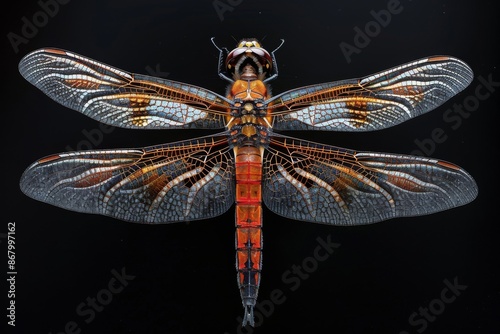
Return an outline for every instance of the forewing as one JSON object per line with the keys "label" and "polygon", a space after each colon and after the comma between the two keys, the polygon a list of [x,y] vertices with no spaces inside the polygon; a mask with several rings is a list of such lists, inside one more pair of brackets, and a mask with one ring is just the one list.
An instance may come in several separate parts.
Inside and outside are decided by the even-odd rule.
{"label": "forewing", "polygon": [[316,130],[361,131],[377,130],[390,127],[427,112],[439,106],[469,85],[473,77],[472,71],[467,64],[460,60],[449,56],[434,56],[415,61],[362,78],[334,82],[309,86],[288,91],[273,98],[269,101],[271,113],[275,115],[273,127],[278,130]]}
{"label": "forewing", "polygon": [[126,72],[71,52],[57,49],[40,49],[29,54],[22,59],[19,65],[19,70],[23,77],[53,99],[65,106],[80,112],[96,120],[110,125],[128,128],[153,129],[180,128],[224,128],[224,114],[229,104],[220,95],[199,87],[174,81]]}
{"label": "forewing", "polygon": [[471,176],[458,166],[444,161],[428,158],[395,154],[352,151],[347,149],[314,143],[282,136],[276,136],[271,141],[268,152],[264,160],[263,201],[269,209],[278,214],[293,219],[335,225],[356,225],[373,223],[396,217],[423,215],[466,204],[477,196],[477,187]]}
{"label": "forewing", "polygon": [[234,169],[231,155],[225,134],[139,149],[103,150],[62,153],[43,158],[32,164],[24,173],[20,183],[22,191],[27,195],[37,200],[75,211],[110,216],[127,221],[155,224],[203,219],[217,216],[227,211],[234,202]]}

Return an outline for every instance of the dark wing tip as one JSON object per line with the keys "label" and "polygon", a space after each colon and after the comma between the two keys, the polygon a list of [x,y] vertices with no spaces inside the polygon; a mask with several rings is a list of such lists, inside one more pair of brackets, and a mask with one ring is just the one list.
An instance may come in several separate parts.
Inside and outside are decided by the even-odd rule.
{"label": "dark wing tip", "polygon": [[22,192],[27,196],[35,200],[44,201],[45,196],[40,187],[33,185],[37,183],[33,181],[38,180],[40,176],[37,172],[38,161],[29,166],[23,173],[20,179],[19,185]]}
{"label": "dark wing tip", "polygon": [[44,185],[49,181],[45,175],[41,173],[39,167],[46,163],[52,163],[61,158],[60,155],[55,154],[40,159],[32,163],[23,173],[20,179],[19,185],[22,192],[27,196],[36,200],[42,201],[46,201],[47,195],[46,189]]}
{"label": "dark wing tip", "polygon": [[466,171],[460,167],[452,163],[438,159],[437,164],[442,167],[443,167],[452,171],[456,174],[455,187],[462,192],[460,192],[461,196],[456,196],[454,205],[449,208],[465,205],[475,200],[478,195],[479,190],[476,182],[472,176]]}

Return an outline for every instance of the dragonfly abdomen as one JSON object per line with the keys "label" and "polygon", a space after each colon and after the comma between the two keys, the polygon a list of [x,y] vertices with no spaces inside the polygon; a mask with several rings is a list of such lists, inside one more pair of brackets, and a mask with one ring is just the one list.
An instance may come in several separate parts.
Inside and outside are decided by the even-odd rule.
{"label": "dragonfly abdomen", "polygon": [[249,323],[253,326],[253,308],[256,302],[260,282],[260,278],[262,259],[262,201],[261,190],[262,168],[262,149],[252,146],[235,147],[236,187],[236,267],[238,274],[238,283],[245,312],[243,323]]}

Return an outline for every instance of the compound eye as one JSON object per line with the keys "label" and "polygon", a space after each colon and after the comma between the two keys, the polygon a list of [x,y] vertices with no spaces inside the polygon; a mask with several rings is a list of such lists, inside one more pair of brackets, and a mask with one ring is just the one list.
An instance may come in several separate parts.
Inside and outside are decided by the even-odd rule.
{"label": "compound eye", "polygon": [[242,57],[253,59],[254,64],[258,67],[262,67],[263,71],[269,72],[273,65],[272,57],[261,45],[257,40],[242,40],[235,49],[232,50],[228,55],[225,62],[226,66],[226,69],[232,72],[240,61]]}
{"label": "compound eye", "polygon": [[249,50],[251,50],[251,52],[259,56],[260,57],[265,57],[265,51],[261,48],[257,47],[253,47]]}

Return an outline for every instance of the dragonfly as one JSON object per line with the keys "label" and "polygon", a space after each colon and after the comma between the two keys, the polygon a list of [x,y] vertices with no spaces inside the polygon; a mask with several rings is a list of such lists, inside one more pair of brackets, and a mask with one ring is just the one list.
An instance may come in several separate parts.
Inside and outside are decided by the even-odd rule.
{"label": "dragonfly", "polygon": [[141,148],[91,150],[53,154],[37,160],[24,171],[20,181],[21,190],[31,198],[73,211],[109,216],[124,221],[147,224],[185,222],[216,217],[235,207],[235,241],[237,281],[244,311],[243,325],[255,326],[254,311],[261,281],[263,240],[262,227],[264,206],[274,213],[289,219],[338,226],[370,224],[394,218],[430,214],[467,204],[477,196],[478,188],[473,178],[462,168],[450,162],[427,157],[353,150],[287,136],[279,132],[297,130],[359,132],[384,129],[399,124],[436,108],[467,87],[473,78],[473,72],[466,63],[452,56],[430,56],[363,77],[311,85],[272,95],[269,82],[279,77],[275,54],[284,41],[270,53],[254,38],[242,39],[233,50],[219,46],[211,39],[218,52],[218,75],[229,84],[225,95],[182,82],[128,72],[66,50],[45,48],[31,52],[20,61],[19,70],[23,77],[55,101],[105,124],[131,129],[215,129],[214,134],[197,138]]}

